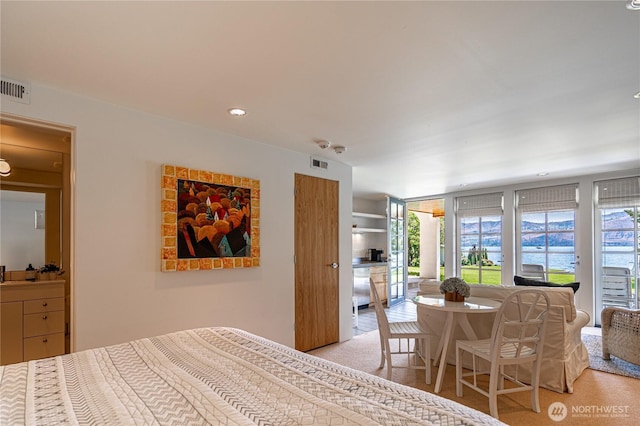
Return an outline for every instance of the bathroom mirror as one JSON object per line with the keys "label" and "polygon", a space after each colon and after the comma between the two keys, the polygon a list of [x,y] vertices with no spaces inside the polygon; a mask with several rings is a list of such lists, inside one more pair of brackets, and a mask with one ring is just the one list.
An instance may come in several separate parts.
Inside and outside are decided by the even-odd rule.
{"label": "bathroom mirror", "polygon": [[31,263],[35,269],[45,265],[45,194],[37,192],[14,191],[2,189],[0,193],[0,264],[5,266],[7,270],[23,270]]}

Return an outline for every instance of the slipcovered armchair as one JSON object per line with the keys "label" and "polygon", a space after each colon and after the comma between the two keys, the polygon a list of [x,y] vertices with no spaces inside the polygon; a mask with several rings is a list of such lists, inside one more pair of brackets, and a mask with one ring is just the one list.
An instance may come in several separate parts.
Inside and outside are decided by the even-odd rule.
{"label": "slipcovered armchair", "polygon": [[602,355],[603,359],[608,360],[612,355],[628,362],[640,365],[640,310],[635,310],[618,307],[606,307],[601,314],[602,340]]}

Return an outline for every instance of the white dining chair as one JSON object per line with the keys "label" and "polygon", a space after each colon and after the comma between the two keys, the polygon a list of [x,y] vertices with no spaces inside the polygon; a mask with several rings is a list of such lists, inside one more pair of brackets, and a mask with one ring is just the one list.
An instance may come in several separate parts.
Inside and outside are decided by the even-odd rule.
{"label": "white dining chair", "polygon": [[[533,411],[540,412],[539,395],[539,377],[546,322],[550,305],[549,297],[542,290],[532,289],[516,290],[506,298],[496,315],[492,330],[491,338],[479,340],[457,340],[456,345],[456,396],[463,397],[463,384],[488,397],[491,416],[498,418],[497,396],[502,394],[525,391],[531,391],[531,404]],[[530,383],[524,383],[518,376],[518,364],[532,363]],[[471,372],[463,373],[463,355],[465,351],[472,355]],[[479,385],[478,376],[489,375],[488,387],[485,380]],[[505,379],[515,385],[507,388],[504,385]],[[513,366],[509,373],[505,372],[505,366]],[[491,364],[487,369],[487,362]],[[466,379],[472,376],[472,380]]]}
{"label": "white dining chair", "polygon": [[[417,321],[389,322],[385,311],[377,291],[374,281],[370,278],[370,286],[379,329],[381,352],[381,358],[380,369],[384,368],[385,362],[387,365],[387,379],[391,380],[392,374],[392,368],[402,368],[421,369],[425,370],[425,384],[431,384],[430,345],[430,333],[422,329]],[[406,355],[407,359],[407,365],[392,365],[392,355]],[[418,365],[418,359],[422,360],[422,365]],[[391,340],[397,340],[392,347]]]}

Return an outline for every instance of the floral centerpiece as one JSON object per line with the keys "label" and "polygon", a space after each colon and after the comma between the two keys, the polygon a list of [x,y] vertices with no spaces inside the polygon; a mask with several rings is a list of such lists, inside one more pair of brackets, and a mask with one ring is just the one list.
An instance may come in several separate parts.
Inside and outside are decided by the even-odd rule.
{"label": "floral centerpiece", "polygon": [[460,278],[456,277],[451,277],[446,279],[441,283],[440,288],[440,292],[445,295],[445,300],[450,301],[463,302],[465,298],[470,296],[470,287],[465,281]]}

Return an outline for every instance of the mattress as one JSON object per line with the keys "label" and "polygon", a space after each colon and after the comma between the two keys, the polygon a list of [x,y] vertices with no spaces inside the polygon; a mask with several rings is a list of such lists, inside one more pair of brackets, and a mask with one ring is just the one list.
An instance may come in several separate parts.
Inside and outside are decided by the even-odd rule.
{"label": "mattress", "polygon": [[0,425],[19,425],[91,424],[98,425],[209,425],[247,425],[352,424],[373,425],[445,424],[449,425],[502,424],[492,417],[441,397],[401,385],[306,354],[239,329],[216,327],[188,330],[70,354],[0,367]]}

